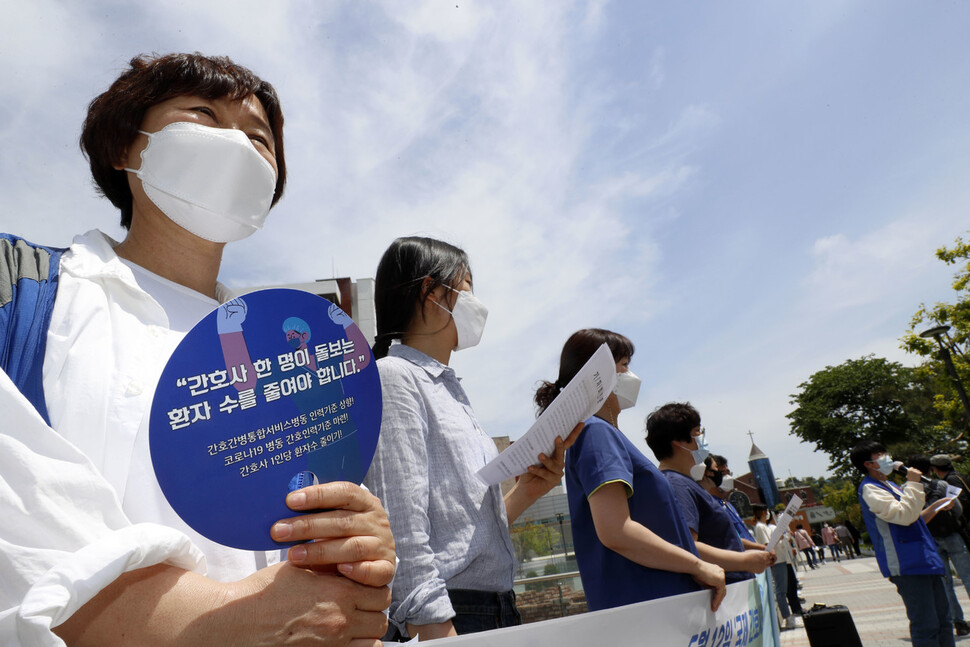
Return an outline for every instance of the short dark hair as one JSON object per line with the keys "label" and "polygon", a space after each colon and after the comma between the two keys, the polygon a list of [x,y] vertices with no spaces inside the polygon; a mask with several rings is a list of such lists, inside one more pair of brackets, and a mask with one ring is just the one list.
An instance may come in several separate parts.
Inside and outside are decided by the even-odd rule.
{"label": "short dark hair", "polygon": [[868,475],[868,470],[864,464],[872,460],[872,455],[876,453],[881,453],[886,451],[885,447],[879,442],[872,440],[863,440],[856,444],[850,452],[850,459],[853,465],[864,475]]}
{"label": "short dark hair", "polygon": [[648,415],[646,421],[647,443],[658,460],[663,460],[673,455],[672,441],[691,442],[691,431],[700,425],[700,416],[697,410],[688,402],[684,403],[668,403],[658,408]]}
{"label": "short dark hair", "polygon": [[719,469],[728,467],[728,461],[724,456],[713,454],[710,455],[717,464]]}
{"label": "short dark hair", "polygon": [[624,358],[632,358],[635,350],[634,345],[626,336],[608,330],[596,328],[578,330],[570,336],[565,343],[560,358],[560,366],[558,376],[555,382],[542,382],[535,395],[534,399],[540,413],[546,409],[559,393],[579,371],[601,345],[607,343],[615,363]]}
{"label": "short dark hair", "polygon": [[[452,288],[458,284],[466,271],[470,271],[467,254],[460,248],[436,239],[424,237],[402,237],[393,241],[381,258],[375,276],[375,303],[377,335],[373,349],[376,359],[386,356],[392,340],[401,337],[406,333],[419,304],[423,305],[432,291],[442,284]],[[424,278],[431,278],[430,282],[425,283]]]}
{"label": "short dark hair", "polygon": [[286,177],[283,141],[283,115],[275,89],[246,68],[236,64],[226,57],[211,57],[196,53],[176,53],[165,55],[140,55],[131,59],[130,66],[110,87],[91,102],[80,136],[80,145],[89,162],[93,178],[99,192],[121,211],[121,226],[130,228],[132,213],[132,196],[128,182],[127,171],[115,169],[137,136],[147,110],[153,106],[177,96],[194,95],[209,99],[229,98],[235,101],[254,94],[266,112],[275,142],[275,154],[278,173],[273,200],[274,206],[283,194]]}

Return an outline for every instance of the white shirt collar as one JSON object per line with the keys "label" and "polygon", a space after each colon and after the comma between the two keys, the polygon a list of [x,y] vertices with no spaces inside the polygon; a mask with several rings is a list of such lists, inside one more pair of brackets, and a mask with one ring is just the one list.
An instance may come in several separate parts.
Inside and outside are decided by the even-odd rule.
{"label": "white shirt collar", "polygon": [[[137,284],[130,268],[122,262],[113,249],[120,243],[97,229],[75,236],[69,252],[62,259],[61,268],[80,278],[109,278],[118,280],[137,289]],[[235,297],[234,293],[221,283],[216,282],[216,298],[221,304]]]}

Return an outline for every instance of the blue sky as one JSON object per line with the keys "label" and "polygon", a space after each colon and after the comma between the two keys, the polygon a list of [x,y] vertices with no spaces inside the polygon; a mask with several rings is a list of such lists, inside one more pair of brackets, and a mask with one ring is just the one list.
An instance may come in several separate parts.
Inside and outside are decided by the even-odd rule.
{"label": "blue sky", "polygon": [[396,236],[422,233],[462,245],[471,255],[477,293],[491,310],[482,345],[452,358],[487,431],[517,438],[532,422],[531,396],[538,378],[554,378],[561,344],[577,328],[600,325],[624,333],[638,346],[631,368],[645,380],[638,406],[620,418],[622,429],[643,448],[643,419],[652,408],[671,400],[691,400],[702,413],[712,447],[742,473],[752,433],[780,476],[822,474],[828,459],[788,434],[789,395],[816,370],[870,353],[910,363],[897,344],[919,302],[950,298],[950,272],[932,253],[970,228],[970,40],[970,5],[962,2],[696,2],[386,2],[57,2],[0,0],[5,18],[0,27],[0,228],[48,244],[68,244],[73,234],[97,227],[121,237],[111,205],[95,196],[76,142],[87,105],[137,53],[190,50],[229,55],[276,85],[285,109],[289,184],[264,231],[227,249],[222,277],[229,286],[305,281],[337,275],[372,277],[379,255]]}

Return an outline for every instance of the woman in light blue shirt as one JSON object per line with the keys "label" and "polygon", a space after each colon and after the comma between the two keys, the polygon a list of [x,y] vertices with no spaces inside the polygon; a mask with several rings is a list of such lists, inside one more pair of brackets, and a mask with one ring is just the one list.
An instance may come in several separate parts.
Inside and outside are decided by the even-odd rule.
{"label": "woman in light blue shirt", "polygon": [[449,364],[452,352],[478,344],[488,311],[472,294],[472,277],[467,256],[461,249],[433,238],[411,237],[396,239],[381,258],[376,275],[375,294],[378,336],[375,346],[383,394],[383,415],[379,445],[365,483],[382,500],[388,512],[400,563],[392,588],[391,622],[423,640],[519,624],[512,588],[516,559],[507,526],[540,496],[562,480],[565,444],[559,439],[553,457],[539,456],[540,465],[531,467],[504,497],[499,486],[486,486],[475,473],[498,453],[493,441],[480,426],[457,376]]}

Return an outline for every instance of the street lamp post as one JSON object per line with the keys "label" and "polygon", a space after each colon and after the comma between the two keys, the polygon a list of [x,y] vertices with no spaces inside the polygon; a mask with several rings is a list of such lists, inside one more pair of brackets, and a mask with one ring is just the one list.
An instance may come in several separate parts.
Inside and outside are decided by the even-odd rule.
{"label": "street lamp post", "polygon": [[561,539],[564,552],[564,560],[568,562],[568,552],[565,541],[564,530],[564,515],[561,513],[556,513],[556,516],[559,523]]}
{"label": "street lamp post", "polygon": [[[953,363],[950,348],[953,347],[958,353],[962,354],[958,348],[957,349],[948,335],[949,325],[940,325],[920,333],[920,337],[927,338],[933,338],[937,341],[939,348],[939,354],[945,365],[947,371],[958,393],[966,415],[966,424],[970,427],[970,401]],[[942,340],[946,338],[946,343]]]}

